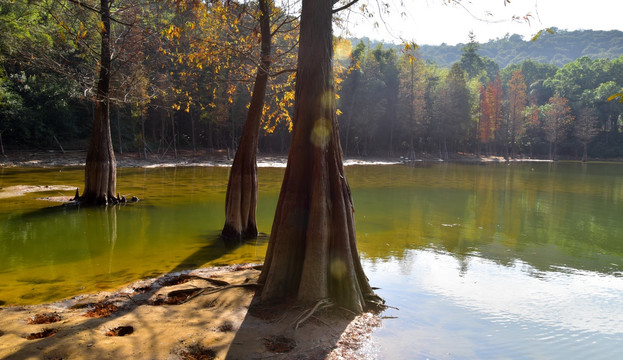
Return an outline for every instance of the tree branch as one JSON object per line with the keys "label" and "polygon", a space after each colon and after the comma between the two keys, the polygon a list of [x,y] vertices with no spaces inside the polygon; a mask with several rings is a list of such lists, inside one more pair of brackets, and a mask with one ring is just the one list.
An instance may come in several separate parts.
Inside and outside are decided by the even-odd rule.
{"label": "tree branch", "polygon": [[353,0],[343,6],[340,7],[332,10],[333,15],[334,14],[338,12],[346,9],[350,7],[359,1],[360,0]]}
{"label": "tree branch", "polygon": [[276,77],[282,74],[287,73],[293,73],[297,71],[296,69],[285,69],[278,72],[270,74],[271,77]]}
{"label": "tree branch", "polygon": [[[101,11],[101,9],[98,9],[87,4],[80,0],[68,0],[69,2],[99,14]],[[122,25],[129,26],[134,26],[134,24],[124,22],[115,18],[111,16],[110,19],[115,22]]]}

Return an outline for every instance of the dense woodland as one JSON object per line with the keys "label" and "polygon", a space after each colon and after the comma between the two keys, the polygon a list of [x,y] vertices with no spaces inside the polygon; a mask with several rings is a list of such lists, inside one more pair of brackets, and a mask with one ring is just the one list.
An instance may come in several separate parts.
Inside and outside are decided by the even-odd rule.
{"label": "dense woodland", "polygon": [[[334,70],[342,148],[347,156],[449,157],[454,153],[463,152],[510,157],[571,158],[613,158],[623,156],[623,104],[607,99],[623,88],[623,38],[620,32],[568,32],[558,30],[529,43],[515,36],[479,45],[474,38],[458,48],[456,61],[431,47],[397,46],[335,38]],[[179,149],[236,149],[247,113],[260,51],[259,9],[251,3],[184,1],[115,1],[111,25],[112,65],[110,122],[115,152],[174,153]],[[101,24],[97,15],[72,0],[0,0],[0,136],[2,149],[50,149],[62,146],[66,149],[86,149],[94,115]],[[288,9],[271,9],[272,60],[259,142],[260,153],[286,153],[290,140],[299,21]],[[543,49],[539,53],[524,49]]]}

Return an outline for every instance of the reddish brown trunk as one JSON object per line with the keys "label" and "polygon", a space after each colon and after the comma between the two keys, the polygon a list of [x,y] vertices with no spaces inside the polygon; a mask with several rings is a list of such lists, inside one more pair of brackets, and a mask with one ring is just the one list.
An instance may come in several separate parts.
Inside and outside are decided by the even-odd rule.
{"label": "reddish brown trunk", "polygon": [[113,149],[110,127],[109,110],[110,69],[111,65],[110,32],[110,9],[109,0],[100,0],[100,12],[102,24],[100,69],[98,81],[93,127],[85,167],[85,188],[83,194],[78,200],[84,203],[100,205],[118,201],[115,196],[116,190],[116,161]]}
{"label": "reddish brown trunk", "polygon": [[271,60],[270,10],[272,5],[270,0],[260,0],[259,4],[261,13],[260,18],[261,44],[260,64],[258,68],[251,101],[238,148],[236,152],[230,173],[226,197],[226,221],[222,232],[222,236],[229,239],[237,239],[257,237],[256,212],[258,183],[257,178],[257,165],[256,161],[259,132]]}
{"label": "reddish brown trunk", "polygon": [[278,203],[265,262],[259,281],[264,284],[261,295],[262,301],[283,301],[292,300],[306,302],[329,298],[344,307],[360,313],[366,308],[369,300],[376,298],[363,271],[357,250],[350,190],[345,176],[337,127],[335,96],[332,81],[332,0],[303,0],[295,102],[294,127],[287,166]]}

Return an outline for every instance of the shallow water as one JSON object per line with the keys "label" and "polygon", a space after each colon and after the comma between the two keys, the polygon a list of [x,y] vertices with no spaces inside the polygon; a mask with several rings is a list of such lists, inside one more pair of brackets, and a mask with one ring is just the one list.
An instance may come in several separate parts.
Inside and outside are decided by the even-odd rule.
{"label": "shallow water", "polygon": [[[623,166],[618,164],[539,163],[474,165],[440,163],[411,167],[400,165],[347,167],[355,204],[359,248],[369,280],[390,305],[401,310],[386,310],[383,326],[372,335],[376,346],[368,350],[383,359],[572,358],[616,358],[623,353],[623,250]],[[266,236],[249,243],[226,246],[217,236],[224,222],[223,207],[228,168],[196,167],[188,168],[118,169],[118,190],[124,194],[139,196],[141,203],[105,209],[49,210],[50,203],[36,198],[59,195],[59,191],[32,193],[8,199],[0,197],[0,302],[7,304],[29,304],[51,301],[82,293],[114,288],[137,279],[191,267],[262,261],[266,248]],[[82,185],[82,169],[8,169],[0,169],[0,188],[15,185]],[[258,230],[269,233],[283,169],[261,168]]]}

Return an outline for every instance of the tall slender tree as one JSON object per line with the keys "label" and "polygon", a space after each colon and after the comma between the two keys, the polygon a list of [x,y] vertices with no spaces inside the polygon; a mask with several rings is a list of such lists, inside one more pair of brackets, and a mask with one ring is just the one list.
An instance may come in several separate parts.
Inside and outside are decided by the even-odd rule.
{"label": "tall slender tree", "polygon": [[493,82],[490,82],[487,88],[487,99],[490,119],[491,133],[492,137],[491,140],[497,140],[498,143],[505,139],[502,133],[501,128],[503,117],[502,105],[503,97],[503,90],[500,75],[498,74]]}
{"label": "tall slender tree", "polygon": [[332,80],[332,20],[334,0],[302,0],[301,26],[295,97],[294,127],[288,160],[263,269],[259,280],[263,285],[261,292],[261,301],[268,302],[293,300],[307,302],[330,298],[337,304],[356,312],[361,312],[378,299],[370,286],[362,268],[357,249],[351,193],[344,171],[337,124],[335,95]]}
{"label": "tall slender tree", "polygon": [[[488,94],[487,90],[488,89],[481,85],[480,92],[480,114],[478,124],[479,141],[479,145],[484,143],[487,147],[486,152],[488,156],[489,151],[488,146],[492,138],[491,112],[487,95]],[[477,148],[479,149],[478,153],[480,154],[480,146]]]}
{"label": "tall slender tree", "polygon": [[588,143],[598,134],[599,130],[597,125],[598,123],[598,119],[596,111],[592,108],[581,108],[579,112],[574,124],[574,135],[579,139],[583,146],[583,152],[582,161],[585,162],[588,160]]}
{"label": "tall slender tree", "polygon": [[469,90],[466,84],[465,73],[458,63],[454,63],[451,68],[445,79],[445,83],[440,88],[434,105],[437,121],[435,129],[438,137],[440,148],[440,154],[443,159],[448,159],[448,142],[453,143],[457,141],[462,134],[462,130],[466,128],[470,118],[470,101]]}
{"label": "tall slender tree", "polygon": [[544,122],[543,127],[550,145],[550,160],[558,160],[558,144],[566,139],[570,124],[572,123],[574,118],[571,113],[571,109],[568,103],[568,99],[560,96],[555,96],[550,99],[548,104],[544,105],[543,114],[544,112]]}
{"label": "tall slender tree", "polygon": [[525,79],[520,69],[512,73],[513,74],[508,84],[508,133],[511,149],[510,153],[512,158],[515,158],[517,150],[517,143],[525,131],[524,122],[524,116],[527,99]]}
{"label": "tall slender tree", "polygon": [[116,191],[116,160],[113,148],[110,126],[109,108],[110,104],[110,88],[112,59],[111,50],[111,0],[100,0],[99,13],[101,24],[99,31],[101,38],[99,68],[99,76],[97,82],[97,90],[95,98],[95,106],[92,132],[86,159],[85,174],[85,187],[82,195],[76,198],[79,202],[98,205],[117,202]]}
{"label": "tall slender tree", "polygon": [[409,146],[408,158],[414,160],[416,156],[414,142],[417,135],[422,132],[426,115],[425,92],[425,66],[423,60],[413,52],[408,52],[401,58],[399,100],[398,114],[408,138]]}
{"label": "tall slender tree", "polygon": [[257,174],[257,154],[258,140],[263,109],[271,62],[271,41],[270,14],[272,10],[272,0],[259,0],[259,18],[261,45],[260,61],[258,67],[251,100],[240,140],[230,172],[226,196],[226,220],[222,233],[223,237],[236,239],[257,237],[256,213],[258,185]]}

